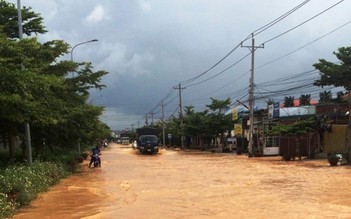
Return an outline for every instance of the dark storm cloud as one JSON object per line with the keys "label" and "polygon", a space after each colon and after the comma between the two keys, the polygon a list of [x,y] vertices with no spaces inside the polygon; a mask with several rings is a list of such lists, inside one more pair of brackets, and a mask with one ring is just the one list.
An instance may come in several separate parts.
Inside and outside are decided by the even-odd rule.
{"label": "dark storm cloud", "polygon": [[[39,36],[39,40],[63,39],[72,45],[96,38],[100,41],[77,47],[74,51],[74,59],[78,61],[91,61],[96,70],[105,70],[110,73],[102,80],[108,87],[102,91],[92,91],[91,99],[94,104],[106,106],[106,112],[102,118],[112,128],[118,129],[125,128],[138,123],[143,124],[143,117],[159,103],[175,85],[182,81],[192,78],[208,69],[256,29],[268,23],[304,1],[300,0],[287,1],[271,0],[256,1],[252,0],[220,0],[216,1],[206,0],[94,0],[82,1],[60,0],[24,0],[21,5],[30,6],[44,17],[45,24],[49,32],[43,36]],[[261,65],[314,40],[348,21],[351,5],[350,1],[344,1],[339,5],[289,33],[266,44],[264,49],[258,49],[256,53],[256,66]],[[349,25],[283,59],[256,70],[255,80],[257,83],[311,69],[312,64],[317,62],[319,58],[334,59],[332,54],[338,47],[351,45],[349,38],[351,31]],[[250,68],[250,57],[209,81],[184,89],[184,105],[193,105],[200,107],[210,102],[209,97],[224,98],[239,89],[248,87],[249,74],[244,75]],[[313,0],[291,15],[255,38],[258,45],[308,19],[339,1]],[[232,64],[251,51],[246,48],[239,48],[221,64],[198,81],[211,77]],[[177,100],[171,100],[166,110],[170,115],[176,108]],[[229,86],[225,86],[229,81],[234,81]],[[251,45],[248,40],[244,45]],[[159,112],[155,117],[160,118]],[[69,55],[63,58],[69,59]]]}

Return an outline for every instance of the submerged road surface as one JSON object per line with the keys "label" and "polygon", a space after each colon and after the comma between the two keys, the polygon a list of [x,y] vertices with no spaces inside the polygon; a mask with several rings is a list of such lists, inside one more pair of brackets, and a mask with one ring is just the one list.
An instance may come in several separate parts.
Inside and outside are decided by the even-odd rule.
{"label": "submerged road surface", "polygon": [[117,218],[126,219],[133,218],[137,219],[144,218],[200,218],[271,218],[351,218],[351,166],[330,167],[326,160],[284,162],[278,157],[247,158],[247,156],[231,154],[217,154],[202,152],[189,152],[169,150],[163,150],[157,155],[142,155],[130,148],[124,148],[120,145],[111,144],[107,150],[103,151],[101,169],[88,169],[84,163],[85,172],[63,180],[49,191],[43,194],[29,206],[21,210],[14,218],[56,218]]}

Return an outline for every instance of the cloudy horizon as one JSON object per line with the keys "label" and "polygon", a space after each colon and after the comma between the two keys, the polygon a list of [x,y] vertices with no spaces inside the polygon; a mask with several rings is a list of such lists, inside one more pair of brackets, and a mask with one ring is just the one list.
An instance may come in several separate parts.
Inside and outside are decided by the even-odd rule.
{"label": "cloudy horizon", "polygon": [[[322,58],[331,61],[338,61],[333,54],[339,47],[350,46],[351,28],[349,10],[351,6],[351,1],[327,0],[313,0],[309,1],[297,0],[288,1],[270,0],[255,1],[251,0],[220,0],[216,1],[206,0],[133,0],[129,1],[115,0],[97,0],[81,1],[59,0],[22,0],[20,5],[30,7],[42,16],[48,33],[37,36],[40,41],[59,39],[68,42],[72,47],[79,43],[94,39],[99,41],[75,47],[74,54],[74,61],[91,61],[95,70],[105,70],[110,73],[102,79],[107,88],[101,91],[91,90],[90,103],[107,107],[101,119],[113,129],[135,128],[144,124],[146,114],[153,112],[153,121],[158,120],[161,116],[161,101],[164,100],[166,117],[177,115],[178,99],[178,90],[173,88],[182,82],[182,106],[193,105],[196,110],[201,110],[209,103],[211,97],[219,99],[231,98],[233,104],[238,99],[247,101],[251,63],[250,50],[244,46],[251,46],[251,32],[254,36],[256,46],[264,44],[264,48],[256,48],[255,53],[255,95],[263,97],[258,99],[257,104],[263,104],[269,97],[262,98],[273,89],[279,89],[267,83],[271,81],[288,80],[292,76],[305,81],[318,77],[318,72],[308,72],[313,69],[312,65]],[[276,94],[270,97],[281,101],[282,96],[294,96],[298,98],[301,93],[311,93],[314,98],[318,96],[319,88],[311,89],[297,89],[294,93]],[[272,26],[261,31],[254,32],[299,5],[303,6]],[[215,67],[210,68],[229,53],[227,57]],[[71,58],[68,53],[63,59]]]}

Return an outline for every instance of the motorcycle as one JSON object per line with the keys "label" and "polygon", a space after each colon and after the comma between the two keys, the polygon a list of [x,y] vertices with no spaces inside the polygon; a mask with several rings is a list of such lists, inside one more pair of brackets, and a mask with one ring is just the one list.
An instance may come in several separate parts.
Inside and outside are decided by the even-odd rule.
{"label": "motorcycle", "polygon": [[97,167],[101,167],[101,162],[100,155],[102,154],[94,154],[92,155],[93,163],[93,167],[96,168]]}

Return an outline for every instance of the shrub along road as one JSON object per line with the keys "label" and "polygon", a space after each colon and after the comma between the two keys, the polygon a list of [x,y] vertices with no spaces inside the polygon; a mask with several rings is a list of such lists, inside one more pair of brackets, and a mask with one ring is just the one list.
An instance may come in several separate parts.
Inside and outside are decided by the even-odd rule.
{"label": "shrub along road", "polygon": [[130,148],[122,148],[121,145],[111,144],[107,150],[103,151],[101,169],[88,169],[86,160],[83,173],[63,180],[48,192],[43,194],[29,206],[20,211],[14,218],[168,218],[341,218],[350,218],[351,212],[351,189],[349,184],[351,180],[351,166],[330,167],[326,160],[308,160],[285,162],[279,157],[272,157],[250,158],[244,155],[226,154],[218,154],[195,151],[162,150],[158,155],[142,155]]}

